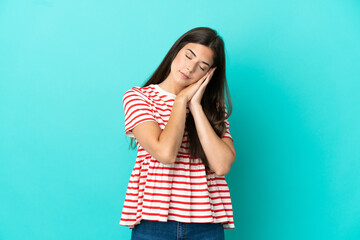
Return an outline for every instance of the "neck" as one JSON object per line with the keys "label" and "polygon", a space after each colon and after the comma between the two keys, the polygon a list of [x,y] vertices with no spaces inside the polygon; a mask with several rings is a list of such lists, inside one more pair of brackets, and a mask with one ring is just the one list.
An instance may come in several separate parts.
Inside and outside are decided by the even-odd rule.
{"label": "neck", "polygon": [[171,79],[171,75],[169,73],[169,75],[164,81],[159,84],[158,85],[164,90],[170,93],[177,95],[184,87],[179,85],[178,83],[177,85],[173,79]]}

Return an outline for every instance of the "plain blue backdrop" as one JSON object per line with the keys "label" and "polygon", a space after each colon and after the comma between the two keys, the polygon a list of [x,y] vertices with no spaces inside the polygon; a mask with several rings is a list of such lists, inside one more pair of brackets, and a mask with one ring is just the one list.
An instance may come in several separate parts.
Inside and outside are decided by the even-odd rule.
{"label": "plain blue backdrop", "polygon": [[130,141],[124,134],[124,117],[122,96],[130,87],[142,85],[158,66],[174,42],[185,32],[195,27],[204,26],[214,28],[224,38],[226,50],[227,74],[234,110],[229,122],[238,158],[227,176],[234,207],[235,230],[226,230],[227,239],[262,240],[293,240],[302,239],[351,240],[360,239],[360,51],[360,4],[357,0],[283,1],[278,0],[228,1],[137,1],[1,0],[0,8],[0,240],[129,239],[131,231],[119,224],[126,188],[137,152],[127,149]]}

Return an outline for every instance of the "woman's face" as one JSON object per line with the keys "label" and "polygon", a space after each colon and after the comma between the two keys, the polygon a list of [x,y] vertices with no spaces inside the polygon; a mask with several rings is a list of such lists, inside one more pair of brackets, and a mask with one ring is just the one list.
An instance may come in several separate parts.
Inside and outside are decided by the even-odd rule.
{"label": "woman's face", "polygon": [[185,87],[197,81],[205,75],[213,64],[213,57],[214,53],[210,48],[198,43],[188,43],[178,52],[176,56],[171,65],[171,70],[170,74],[173,80],[175,81],[183,87]]}

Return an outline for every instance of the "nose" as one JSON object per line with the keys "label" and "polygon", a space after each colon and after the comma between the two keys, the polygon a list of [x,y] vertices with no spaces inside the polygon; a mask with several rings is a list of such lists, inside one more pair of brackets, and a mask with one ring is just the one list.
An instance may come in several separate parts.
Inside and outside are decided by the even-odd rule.
{"label": "nose", "polygon": [[187,69],[189,72],[193,72],[195,65],[196,64],[189,63],[188,62]]}

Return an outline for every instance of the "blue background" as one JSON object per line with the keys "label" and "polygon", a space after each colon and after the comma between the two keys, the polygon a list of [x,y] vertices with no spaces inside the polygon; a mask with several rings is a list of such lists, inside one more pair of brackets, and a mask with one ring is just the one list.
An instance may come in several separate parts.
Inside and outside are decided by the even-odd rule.
{"label": "blue background", "polygon": [[0,239],[27,239],[31,240],[54,239],[128,239],[131,231],[119,224],[126,188],[137,152],[128,150],[129,140],[124,134],[122,96],[126,90],[136,85],[142,85],[157,67],[173,43],[185,32],[195,27],[206,26],[216,29],[225,41],[228,79],[234,110],[230,120],[230,127],[237,153],[237,159],[227,177],[234,206],[235,229],[226,231],[227,239],[265,240],[312,239],[360,239],[360,51],[360,2],[355,0],[285,1],[276,0],[228,1],[139,1],[1,0],[0,5],[0,180],[1,187],[0,208]]}

